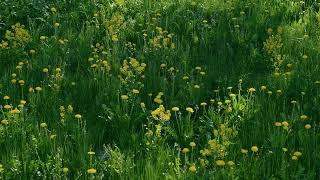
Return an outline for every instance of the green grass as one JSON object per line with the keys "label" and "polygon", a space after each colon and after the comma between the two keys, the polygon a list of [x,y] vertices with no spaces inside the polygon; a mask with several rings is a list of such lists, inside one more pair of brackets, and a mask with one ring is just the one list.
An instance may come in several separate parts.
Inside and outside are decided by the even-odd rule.
{"label": "green grass", "polygon": [[320,4],[315,1],[286,1],[193,0],[187,1],[155,0],[72,1],[11,1],[5,0],[0,3],[0,179],[320,179],[320,79],[319,46]]}

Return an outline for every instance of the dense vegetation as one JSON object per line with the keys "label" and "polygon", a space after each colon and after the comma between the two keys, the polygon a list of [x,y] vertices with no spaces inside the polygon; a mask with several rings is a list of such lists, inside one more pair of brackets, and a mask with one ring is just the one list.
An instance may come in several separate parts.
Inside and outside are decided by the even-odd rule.
{"label": "dense vegetation", "polygon": [[304,1],[288,0],[103,0],[70,1],[65,0],[0,0],[0,179],[203,179],[320,179],[320,4],[313,0]]}

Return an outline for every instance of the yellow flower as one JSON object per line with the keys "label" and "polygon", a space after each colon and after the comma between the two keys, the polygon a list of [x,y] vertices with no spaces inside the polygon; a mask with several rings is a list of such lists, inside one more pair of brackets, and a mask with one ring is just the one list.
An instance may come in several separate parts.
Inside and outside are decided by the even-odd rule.
{"label": "yellow flower", "polygon": [[310,129],[311,127],[311,125],[310,124],[306,124],[304,127],[306,128],[304,129]]}
{"label": "yellow flower", "polygon": [[62,169],[63,173],[68,173],[69,169],[66,167],[65,167]]}
{"label": "yellow flower", "polygon": [[258,147],[256,146],[252,146],[251,149],[253,152],[258,152]]}
{"label": "yellow flower", "polygon": [[184,80],[188,80],[190,78],[187,76],[183,76],[182,79]]}
{"label": "yellow flower", "polygon": [[4,109],[8,110],[13,108],[12,107],[11,105],[10,105],[4,105]]}
{"label": "yellow flower", "polygon": [[194,111],[191,107],[187,107],[186,110],[187,111],[190,113],[193,113]]}
{"label": "yellow flower", "polygon": [[43,68],[42,72],[44,73],[48,73],[49,69],[48,71],[48,68]]}
{"label": "yellow flower", "polygon": [[183,148],[182,151],[182,153],[188,153],[190,150],[187,148]]}
{"label": "yellow flower", "polygon": [[54,23],[55,28],[56,27],[59,27],[60,25],[60,24],[56,22],[57,23]]}
{"label": "yellow flower", "polygon": [[302,153],[298,151],[296,151],[296,153],[295,151],[293,155],[298,157],[302,156]]}
{"label": "yellow flower", "polygon": [[113,34],[111,39],[112,39],[113,42],[118,42],[119,40],[118,36],[115,34]]}
{"label": "yellow flower", "polygon": [[19,80],[18,82],[22,87],[25,83],[25,81],[23,80]]}
{"label": "yellow flower", "polygon": [[241,149],[241,153],[243,154],[247,154],[248,152],[249,151],[245,149]]}
{"label": "yellow flower", "polygon": [[173,106],[172,111],[176,112],[180,110],[179,109],[178,107],[174,107]]}
{"label": "yellow flower", "polygon": [[130,98],[126,95],[121,95],[121,99],[124,100],[128,100]]}
{"label": "yellow flower", "polygon": [[292,158],[291,159],[295,161],[299,160],[298,159],[298,157],[296,156],[292,156]]}
{"label": "yellow flower", "polygon": [[303,59],[307,59],[309,57],[307,55],[303,55],[302,57]]}
{"label": "yellow flower", "polygon": [[20,112],[21,111],[17,109],[17,108],[14,109],[9,112],[12,114],[19,114]]}
{"label": "yellow flower", "polygon": [[263,91],[267,89],[267,87],[265,86],[261,86],[261,90]]}
{"label": "yellow flower", "polygon": [[164,106],[163,105],[159,105],[159,106],[160,107],[155,110],[151,112],[152,117],[156,120],[165,121],[169,121],[171,116],[170,110],[166,110]]}
{"label": "yellow flower", "polygon": [[59,73],[63,70],[60,68],[56,68],[55,71],[57,73]]}
{"label": "yellow flower", "polygon": [[134,90],[133,88],[132,93],[137,94],[139,94],[139,90],[135,89]]}
{"label": "yellow flower", "polygon": [[283,125],[282,124],[281,122],[275,122],[275,124],[274,122],[275,126],[279,127]]}
{"label": "yellow flower", "polygon": [[283,121],[282,124],[284,127],[285,128],[286,128],[290,125],[289,124],[287,121]]}
{"label": "yellow flower", "polygon": [[58,12],[57,11],[55,7],[52,7],[51,10],[51,12],[56,13],[54,12]]}
{"label": "yellow flower", "polygon": [[88,155],[95,155],[95,152],[91,151],[90,152],[89,150]]}
{"label": "yellow flower", "polygon": [[294,100],[291,101],[292,104],[296,104],[298,102]]}
{"label": "yellow flower", "polygon": [[204,106],[208,105],[207,104],[206,102],[203,102],[199,105]]}
{"label": "yellow flower", "polygon": [[145,103],[141,102],[140,105],[141,108],[145,108],[146,107]]}
{"label": "yellow flower", "polygon": [[282,148],[283,151],[286,152],[289,150],[286,148]]}
{"label": "yellow flower", "polygon": [[47,126],[47,124],[45,123],[41,123],[40,126],[42,128],[46,128]]}
{"label": "yellow flower", "polygon": [[306,115],[301,115],[300,118],[301,120],[305,120],[309,117]]}
{"label": "yellow flower", "polygon": [[217,166],[224,166],[225,164],[224,160],[218,160],[215,162]]}
{"label": "yellow flower", "polygon": [[227,164],[230,166],[232,166],[236,164],[232,161],[228,161]]}
{"label": "yellow flower", "polygon": [[190,142],[190,144],[189,144],[192,148],[196,146],[196,143],[194,142]]}
{"label": "yellow flower", "polygon": [[39,92],[40,91],[43,89],[40,87],[36,87],[35,90]]}
{"label": "yellow flower", "polygon": [[10,124],[9,123],[9,121],[4,119],[4,120],[1,121],[1,124],[6,125]]}
{"label": "yellow flower", "polygon": [[11,98],[8,96],[4,96],[3,99],[5,100],[9,100]]}
{"label": "yellow flower", "polygon": [[165,68],[167,65],[163,63],[163,64],[160,65],[161,68]]}
{"label": "yellow flower", "polygon": [[254,88],[249,88],[248,91],[250,93],[252,93],[256,91],[256,89]]}
{"label": "yellow flower", "polygon": [[81,119],[83,117],[79,114],[76,114],[75,117],[77,119]]}
{"label": "yellow flower", "polygon": [[46,38],[46,36],[40,36],[40,40],[45,40]]}
{"label": "yellow flower", "polygon": [[196,168],[195,164],[193,164],[189,167],[189,171],[194,173],[195,171],[196,173]]}
{"label": "yellow flower", "polygon": [[194,85],[195,90],[196,89],[199,89],[201,87],[198,85]]}
{"label": "yellow flower", "polygon": [[87,173],[90,174],[94,174],[98,171],[95,170],[97,169],[91,168],[87,170]]}

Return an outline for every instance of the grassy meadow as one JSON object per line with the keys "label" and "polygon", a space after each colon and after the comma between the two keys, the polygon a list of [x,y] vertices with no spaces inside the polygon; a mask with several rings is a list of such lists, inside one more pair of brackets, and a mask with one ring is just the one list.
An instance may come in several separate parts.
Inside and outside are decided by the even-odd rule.
{"label": "grassy meadow", "polygon": [[320,179],[320,3],[315,0],[298,1],[293,0],[74,0],[0,0],[0,180],[23,179],[123,179],[131,180],[220,179],[273,179]]}

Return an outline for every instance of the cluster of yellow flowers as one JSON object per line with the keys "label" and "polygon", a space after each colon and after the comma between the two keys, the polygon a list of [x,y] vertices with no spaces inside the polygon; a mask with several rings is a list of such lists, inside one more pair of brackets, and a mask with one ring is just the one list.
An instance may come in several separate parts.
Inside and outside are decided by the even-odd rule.
{"label": "cluster of yellow flowers", "polygon": [[60,109],[60,120],[61,122],[65,122],[65,118],[66,112],[69,114],[73,112],[73,106],[72,105],[68,105],[67,108],[67,112],[66,109],[64,106],[60,106],[59,111]]}
{"label": "cluster of yellow flowers", "polygon": [[12,74],[11,75],[12,78],[11,81],[12,84],[16,84],[18,82],[19,85],[21,86],[25,85],[25,81],[23,79],[19,79],[18,76],[22,71],[24,67],[24,66],[28,65],[29,62],[26,60],[24,61],[20,61],[16,67],[17,72]]}
{"label": "cluster of yellow flowers", "polygon": [[[281,36],[282,32],[282,28],[280,26],[277,31],[277,34],[274,35],[273,33],[273,29],[269,28],[268,31],[269,36],[267,40],[264,43],[264,49],[271,57],[271,59],[275,68],[275,74],[276,76],[280,75],[280,69],[283,62],[285,61],[286,57],[285,55],[281,54],[281,52],[283,45]],[[290,73],[287,73],[287,75],[290,75]]]}
{"label": "cluster of yellow flowers", "polygon": [[288,130],[289,128],[289,123],[286,121],[282,121],[284,122],[276,122],[273,124],[277,127],[283,127],[283,129]]}
{"label": "cluster of yellow flowers", "polygon": [[25,28],[25,26],[20,24],[21,23],[17,23],[11,27],[11,30],[7,30],[5,34],[5,40],[2,40],[0,44],[0,49],[4,49],[15,48],[23,47],[28,43],[31,41],[31,36],[29,32]]}
{"label": "cluster of yellow flowers", "polygon": [[[144,63],[140,63],[137,59],[133,58],[129,58],[129,61],[124,59],[122,67],[120,69],[120,73],[119,77],[122,83],[133,82],[133,83],[140,79],[140,78],[144,78],[144,76],[143,74],[147,65]],[[138,81],[138,84],[141,84],[141,82],[139,83]]]}
{"label": "cluster of yellow flowers", "polygon": [[216,157],[223,158],[227,155],[229,146],[233,143],[231,143],[232,138],[236,137],[238,133],[238,131],[234,128],[227,127],[227,125],[225,124],[220,124],[219,128],[218,129],[214,129],[213,132],[214,138],[208,141],[208,148],[207,148],[200,150],[201,155],[205,157],[206,156],[210,156],[212,155]]}
{"label": "cluster of yellow flowers", "polygon": [[126,24],[127,24],[124,17],[121,13],[117,12],[109,19],[111,20],[106,21],[105,25],[107,30],[107,35],[108,33],[111,37],[111,40],[114,42],[118,42],[120,37],[120,32],[124,29],[126,28]]}
{"label": "cluster of yellow flowers", "polygon": [[43,68],[42,72],[47,76],[49,77],[49,82],[48,86],[52,88],[52,90],[57,91],[59,91],[61,86],[62,81],[64,77],[64,73],[62,69],[58,67],[56,68],[55,68],[52,74],[50,75],[52,76],[48,76],[49,72],[49,69],[47,68]]}
{"label": "cluster of yellow flowers", "polygon": [[105,49],[104,46],[99,43],[96,43],[95,47],[93,44],[91,47],[93,49],[92,54],[92,58],[91,56],[88,60],[91,64],[91,68],[95,70],[103,73],[104,74],[108,74],[111,69],[110,63],[106,60],[108,53]]}
{"label": "cluster of yellow flowers", "polygon": [[159,105],[159,107],[153,111],[151,113],[152,117],[156,120],[163,121],[161,122],[165,121],[169,121],[171,116],[170,110],[166,110],[164,106],[163,105]]}
{"label": "cluster of yellow flowers", "polygon": [[[169,49],[167,48],[175,49],[176,45],[175,44],[172,40],[173,40],[173,35],[172,33],[168,33],[168,31],[164,30],[160,27],[156,27],[155,33],[153,37],[148,40],[149,46],[149,48],[154,49]],[[146,38],[149,36],[147,35],[149,34],[145,33],[142,35]]]}
{"label": "cluster of yellow flowers", "polygon": [[155,98],[154,97],[154,102],[156,102],[158,104],[162,104],[163,103],[162,96],[165,94],[163,92],[159,92]]}

